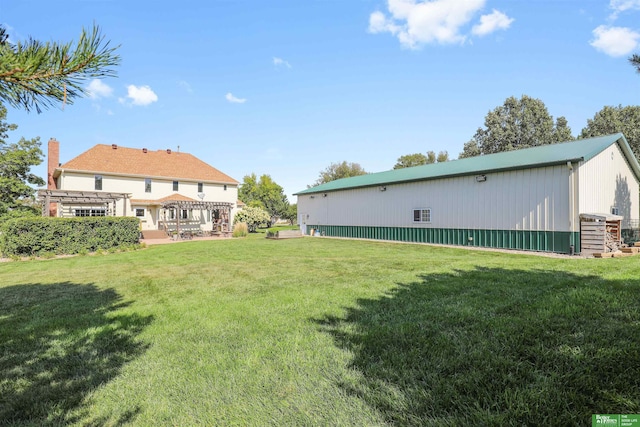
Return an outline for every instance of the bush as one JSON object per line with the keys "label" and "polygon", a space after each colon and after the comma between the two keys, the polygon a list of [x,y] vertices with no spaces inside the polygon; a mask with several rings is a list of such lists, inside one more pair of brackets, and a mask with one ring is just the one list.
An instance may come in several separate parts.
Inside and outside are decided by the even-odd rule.
{"label": "bush", "polygon": [[246,223],[236,223],[234,226],[232,236],[235,237],[246,237],[248,234],[248,227]]}
{"label": "bush", "polygon": [[50,253],[58,255],[92,252],[137,244],[139,240],[139,219],[129,217],[97,217],[65,218],[34,217],[30,218],[12,219],[5,222],[0,231],[0,252],[5,255],[29,256]]}
{"label": "bush", "polygon": [[268,224],[271,220],[269,213],[264,210],[260,208],[254,207],[245,207],[236,214],[234,221],[236,223],[246,223],[248,228],[249,232],[256,232],[258,227],[261,225]]}

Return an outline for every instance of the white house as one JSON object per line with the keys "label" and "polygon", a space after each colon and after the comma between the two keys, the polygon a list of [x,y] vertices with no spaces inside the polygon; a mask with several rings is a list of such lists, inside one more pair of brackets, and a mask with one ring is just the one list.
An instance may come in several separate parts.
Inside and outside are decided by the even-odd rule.
{"label": "white house", "polygon": [[190,154],[169,150],[155,150],[126,148],[115,145],[97,145],[65,163],[59,163],[59,142],[52,138],[48,144],[48,190],[39,190],[39,197],[51,216],[102,216],[106,215],[133,216],[140,219],[142,230],[165,230],[216,231],[223,227],[229,231],[238,202],[238,181]]}
{"label": "white house", "polygon": [[581,243],[580,214],[612,213],[623,217],[622,228],[637,227],[640,211],[639,196],[640,166],[623,134],[606,136],[409,168],[387,171],[338,180],[297,192],[299,223],[304,234],[314,230],[328,236],[434,243],[568,253],[579,253]]}

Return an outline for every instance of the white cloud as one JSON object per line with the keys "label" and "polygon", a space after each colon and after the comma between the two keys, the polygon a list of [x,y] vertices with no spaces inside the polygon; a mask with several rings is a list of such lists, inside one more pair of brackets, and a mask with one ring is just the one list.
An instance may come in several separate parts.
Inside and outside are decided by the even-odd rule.
{"label": "white cloud", "polygon": [[246,99],[242,98],[238,98],[236,97],[231,93],[227,93],[225,97],[230,103],[239,103],[241,104],[246,102]]}
{"label": "white cloud", "polygon": [[638,47],[640,39],[640,33],[634,31],[625,27],[613,27],[601,25],[593,30],[594,39],[590,43],[594,48],[610,56],[617,57],[626,55],[630,53]]}
{"label": "white cloud", "polygon": [[491,14],[483,15],[480,18],[480,23],[472,27],[472,34],[479,36],[484,36],[498,30],[505,30],[509,28],[514,19],[499,11],[494,9]]}
{"label": "white cloud", "polygon": [[[467,35],[462,33],[463,27],[469,23],[475,15],[484,7],[486,0],[432,0],[428,1],[408,0],[388,0],[387,5],[389,15],[379,11],[374,12],[370,15],[368,32],[379,33],[388,32],[397,37],[403,47],[414,49],[424,44],[434,43],[439,44],[463,44],[467,39]],[[483,16],[474,34],[483,35],[498,29],[506,29],[513,20],[495,9],[492,14]]]}
{"label": "white cloud", "polygon": [[92,99],[96,99],[109,97],[113,94],[113,89],[109,86],[98,79],[93,79],[89,84],[86,89],[88,93],[88,96]]}
{"label": "white cloud", "polygon": [[[133,105],[145,106],[157,101],[158,97],[149,86],[140,86],[130,85],[126,87],[128,92],[127,96],[131,101]],[[121,102],[123,101],[121,98]]]}
{"label": "white cloud", "polygon": [[290,69],[291,67],[290,63],[287,61],[277,57],[273,57],[273,63],[276,67],[283,66]]}
{"label": "white cloud", "polygon": [[609,7],[614,11],[610,17],[613,20],[617,19],[618,14],[625,11],[630,10],[640,10],[640,0],[610,0]]}
{"label": "white cloud", "polygon": [[187,92],[189,93],[193,93],[193,90],[189,83],[183,80],[182,80],[178,82],[178,85]]}

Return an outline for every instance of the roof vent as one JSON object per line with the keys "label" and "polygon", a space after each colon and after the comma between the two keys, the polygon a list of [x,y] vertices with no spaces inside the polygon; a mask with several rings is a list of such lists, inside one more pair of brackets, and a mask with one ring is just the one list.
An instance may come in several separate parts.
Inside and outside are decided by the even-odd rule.
{"label": "roof vent", "polygon": [[168,149],[166,150],[167,154],[171,154],[171,149]]}
{"label": "roof vent", "polygon": [[144,148],[142,149],[143,153],[147,153],[148,152],[147,148]]}
{"label": "roof vent", "polygon": [[117,144],[112,144],[112,149],[117,149],[118,148]]}

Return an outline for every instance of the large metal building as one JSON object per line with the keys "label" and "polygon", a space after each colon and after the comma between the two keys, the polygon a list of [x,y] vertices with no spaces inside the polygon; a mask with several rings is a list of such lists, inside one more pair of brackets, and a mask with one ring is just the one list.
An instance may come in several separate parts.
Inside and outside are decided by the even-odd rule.
{"label": "large metal building", "polygon": [[580,214],[602,213],[623,216],[622,229],[637,226],[640,212],[639,199],[640,166],[624,136],[620,134],[611,135],[402,169],[388,171],[337,180],[298,192],[298,220],[304,235],[314,232],[329,236],[403,241],[567,253],[580,253]]}

